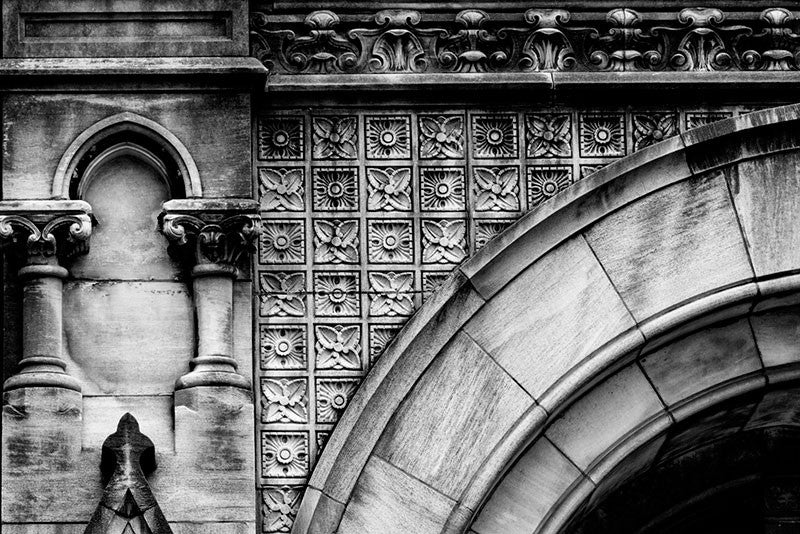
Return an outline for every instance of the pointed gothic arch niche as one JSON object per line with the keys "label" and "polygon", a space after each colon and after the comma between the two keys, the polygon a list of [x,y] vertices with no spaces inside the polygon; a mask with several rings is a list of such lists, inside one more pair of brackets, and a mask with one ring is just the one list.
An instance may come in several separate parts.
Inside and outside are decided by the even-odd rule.
{"label": "pointed gothic arch niche", "polygon": [[64,154],[58,166],[53,185],[53,196],[88,201],[93,207],[96,220],[92,253],[76,261],[73,271],[77,278],[106,279],[172,279],[179,276],[180,268],[167,256],[165,239],[158,230],[157,218],[162,202],[171,199],[201,196],[202,192],[195,164],[183,144],[164,127],[153,121],[132,113],[122,113],[99,121],[76,138]]}
{"label": "pointed gothic arch niche", "polygon": [[[168,253],[169,243],[159,229],[158,218],[165,200],[202,196],[196,167],[184,145],[163,126],[133,113],[122,113],[99,121],[78,136],[63,155],[53,182],[53,196],[84,200],[91,205],[95,221],[89,253],[74,260],[69,271],[73,278],[65,286],[64,299],[66,344],[73,371],[84,386],[84,406],[89,414],[100,405],[102,395],[160,395],[172,393],[175,379],[186,373],[193,349],[193,311],[181,264]],[[144,422],[160,405],[157,397],[138,400],[150,408],[125,407]],[[168,435],[171,430],[165,429],[160,435]],[[114,366],[108,363],[113,356]]]}

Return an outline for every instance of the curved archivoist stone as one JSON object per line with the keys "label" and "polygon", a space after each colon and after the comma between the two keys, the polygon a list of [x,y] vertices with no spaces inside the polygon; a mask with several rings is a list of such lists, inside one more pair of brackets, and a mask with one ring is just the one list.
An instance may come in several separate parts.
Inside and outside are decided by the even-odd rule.
{"label": "curved archivoist stone", "polygon": [[101,500],[83,534],[173,534],[157,502],[145,477],[145,471],[151,472],[156,469],[154,445],[151,440],[140,432],[138,422],[129,412],[120,419],[116,432],[110,435],[103,444],[102,450],[101,469],[108,480]]}
{"label": "curved archivoist stone", "polygon": [[[787,106],[723,121],[646,148],[599,171],[533,211],[461,266],[405,327],[360,387],[323,452],[299,510],[294,532],[464,532],[511,464],[544,433],[580,471],[563,470],[548,490],[557,494],[540,512],[549,524],[527,524],[528,530],[563,528],[572,510],[611,469],[641,443],[667,429],[673,422],[732,396],[796,378],[800,373],[797,351],[778,347],[767,359],[759,359],[746,329],[730,330],[721,339],[741,341],[724,354],[702,349],[709,336],[696,338],[701,351],[675,348],[692,342],[690,334],[723,321],[751,321],[750,314],[798,303],[800,235],[795,204],[800,196],[800,106]],[[604,439],[583,440],[576,434],[596,424]],[[608,413],[621,416],[609,422]]]}

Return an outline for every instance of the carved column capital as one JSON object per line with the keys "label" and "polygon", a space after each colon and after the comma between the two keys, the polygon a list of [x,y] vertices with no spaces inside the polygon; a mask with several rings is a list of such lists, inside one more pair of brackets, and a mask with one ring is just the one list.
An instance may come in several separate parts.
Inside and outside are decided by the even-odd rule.
{"label": "carved column capital", "polygon": [[165,201],[160,219],[162,232],[173,244],[192,253],[193,275],[198,276],[208,273],[218,274],[223,271],[235,276],[237,267],[252,250],[260,225],[257,202],[249,199],[180,199]]}
{"label": "carved column capital", "polygon": [[10,247],[25,255],[28,265],[53,263],[56,257],[68,257],[88,252],[92,227],[91,208],[89,204],[83,201],[63,200],[19,200],[15,201],[0,201],[0,243],[5,248]]}

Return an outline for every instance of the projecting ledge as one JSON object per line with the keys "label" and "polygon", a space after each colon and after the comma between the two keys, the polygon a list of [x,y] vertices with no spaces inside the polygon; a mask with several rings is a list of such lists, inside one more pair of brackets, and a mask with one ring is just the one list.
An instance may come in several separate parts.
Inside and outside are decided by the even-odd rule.
{"label": "projecting ledge", "polygon": [[256,58],[242,57],[175,57],[147,58],[122,57],[118,58],[46,58],[0,59],[0,89],[74,89],[83,90],[88,88],[105,86],[138,88],[143,87],[220,88],[250,87],[261,89],[269,71]]}
{"label": "projecting ledge", "polygon": [[469,100],[474,94],[484,99],[493,94],[506,96],[511,92],[523,93],[527,99],[533,98],[543,101],[550,99],[573,99],[584,100],[588,98],[619,99],[628,103],[637,99],[652,100],[653,93],[659,93],[660,98],[685,100],[714,94],[715,100],[728,97],[741,101],[751,95],[762,101],[766,99],[794,101],[800,85],[800,71],[716,71],[658,72],[648,71],[626,72],[558,72],[423,73],[359,74],[274,74],[269,76],[266,90],[274,97],[286,98],[359,96],[363,98],[364,94],[401,95],[407,99],[418,95],[428,101],[434,93],[441,95],[450,103],[454,97]]}

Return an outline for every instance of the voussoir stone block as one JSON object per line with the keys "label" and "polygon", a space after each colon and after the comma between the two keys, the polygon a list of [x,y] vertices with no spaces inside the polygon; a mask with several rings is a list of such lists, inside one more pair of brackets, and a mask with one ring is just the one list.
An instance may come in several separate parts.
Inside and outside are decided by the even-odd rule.
{"label": "voussoir stone block", "polygon": [[439,534],[456,502],[376,456],[372,456],[366,465],[353,491],[350,502],[343,515],[338,532],[350,534],[407,534],[411,532],[418,534]]}
{"label": "voussoir stone block", "polygon": [[800,268],[800,219],[796,216],[800,209],[800,152],[793,151],[741,162],[724,170],[741,223],[756,275],[761,276]]}
{"label": "voussoir stone block", "polygon": [[[634,321],[583,237],[579,236],[567,241],[529,267],[491,300],[465,325],[464,330],[533,396],[538,398],[575,365],[616,336],[635,327]],[[603,317],[604,321],[598,322],[595,317]]]}
{"label": "voussoir stone block", "polygon": [[587,240],[630,310],[638,322],[711,290],[751,279],[753,275],[724,177],[718,172],[680,182],[650,194],[601,220],[586,232]]}
{"label": "voussoir stone block", "polygon": [[[431,365],[396,413],[376,446],[375,454],[455,499],[476,470],[505,433],[534,402],[532,398],[469,337],[462,333],[456,336]],[[469,391],[460,396],[450,396],[447,391]]]}
{"label": "voussoir stone block", "polygon": [[516,463],[511,470],[502,480],[472,526],[476,534],[529,534],[534,531],[561,496],[574,482],[583,476],[573,463],[558,450],[547,438],[538,440]]}
{"label": "voussoir stone block", "polygon": [[742,319],[732,324],[706,329],[688,336],[641,358],[641,365],[664,401],[669,406],[673,406],[708,388],[716,386],[728,380],[760,370],[762,366],[747,319]]}
{"label": "voussoir stone block", "polygon": [[795,306],[763,313],[751,316],[751,322],[759,352],[765,367],[770,367],[800,362],[800,307]]}
{"label": "voussoir stone block", "polygon": [[638,366],[632,364],[619,371],[584,395],[562,413],[547,430],[545,435],[581,469],[585,472],[601,459],[616,444],[621,440],[629,438],[635,430],[655,420],[657,416],[664,413],[664,408],[656,393]]}

